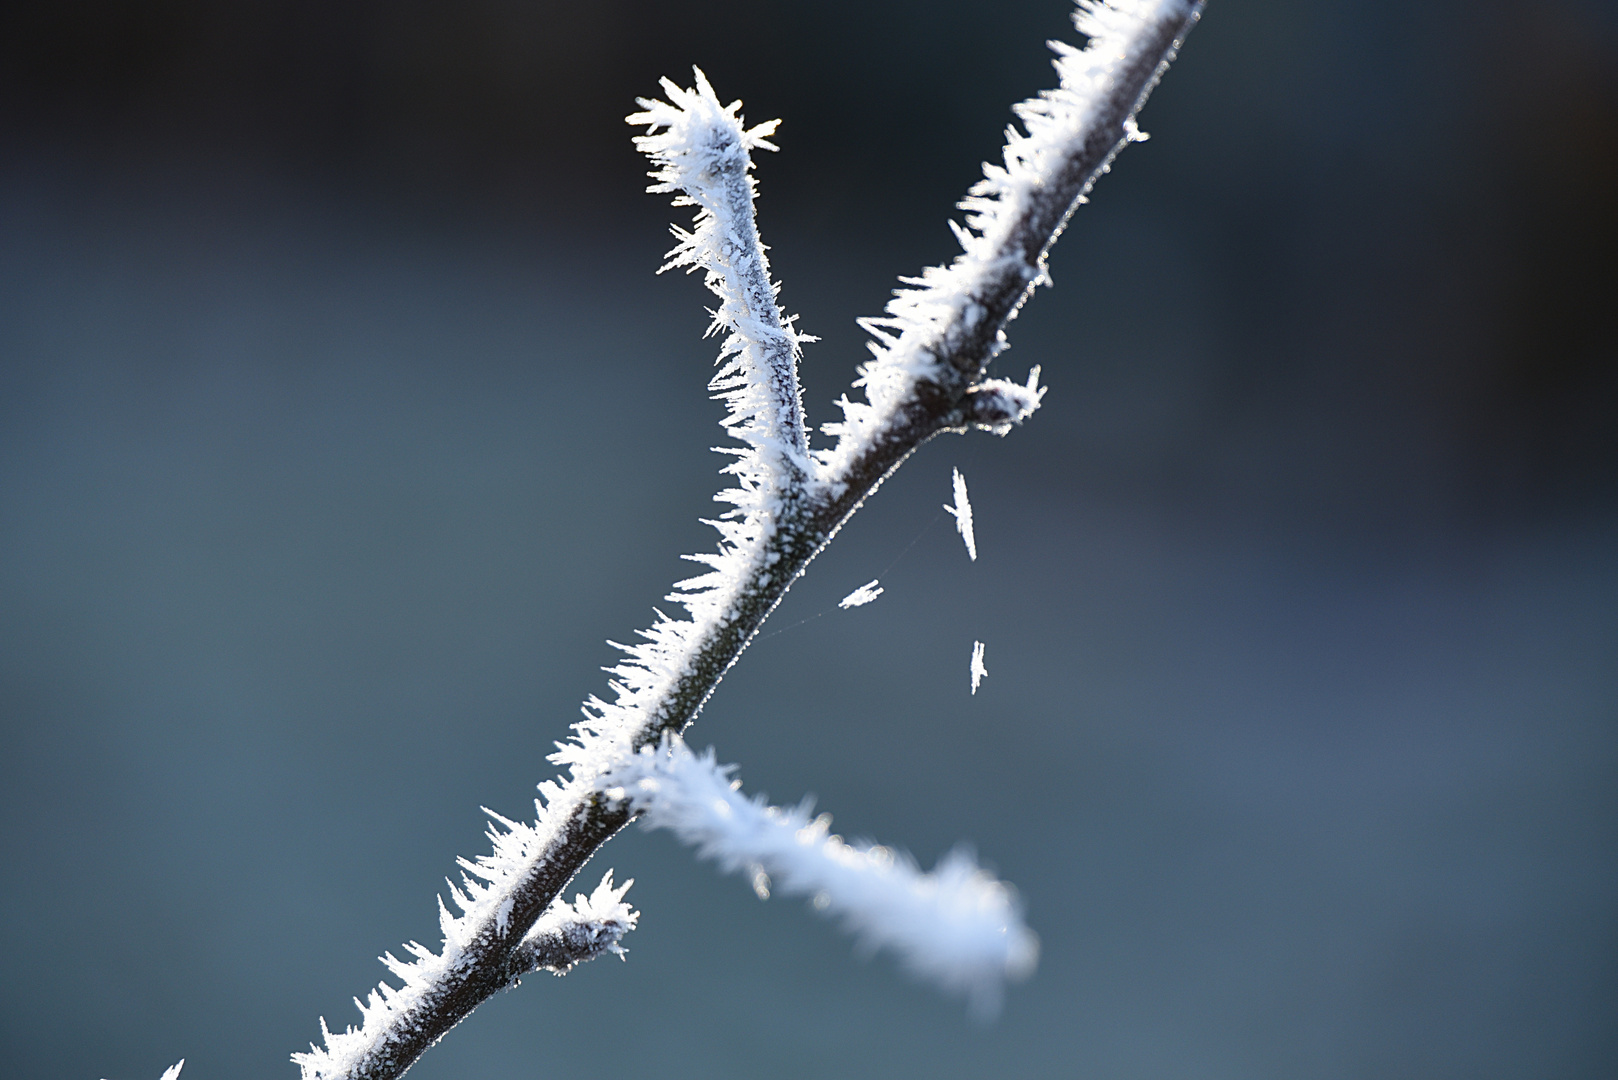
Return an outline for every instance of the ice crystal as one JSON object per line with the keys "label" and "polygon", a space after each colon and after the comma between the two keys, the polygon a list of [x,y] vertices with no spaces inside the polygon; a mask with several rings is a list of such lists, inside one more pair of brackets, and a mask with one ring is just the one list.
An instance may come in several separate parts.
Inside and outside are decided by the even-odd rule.
{"label": "ice crystal", "polygon": [[841,609],[849,609],[867,604],[873,601],[886,590],[878,586],[878,578],[873,580],[859,587],[841,600],[838,605]]}
{"label": "ice crystal", "polygon": [[1026,977],[1037,962],[1038,939],[1023,923],[1019,904],[1011,888],[988,874],[961,848],[948,855],[930,872],[922,873],[907,855],[884,846],[847,842],[830,831],[830,815],[811,816],[807,803],[791,808],[775,807],[741,793],[734,766],[718,766],[713,751],[695,755],[675,736],[654,749],[649,747],[602,779],[608,798],[627,799],[648,827],[667,829],[727,871],[745,873],[762,899],[775,891],[810,897],[814,908],[838,919],[867,948],[893,950],[908,970],[947,989],[965,994],[978,1012],[993,1012],[1006,981]]}
{"label": "ice crystal", "polygon": [[984,661],[984,643],[974,640],[970,665],[971,689],[974,696],[978,690],[981,682],[988,674]]}
{"label": "ice crystal", "polygon": [[962,538],[971,561],[975,561],[977,557],[973,520],[973,514],[964,478],[958,469],[953,469],[953,505],[945,504],[943,508],[955,519],[956,527]]}

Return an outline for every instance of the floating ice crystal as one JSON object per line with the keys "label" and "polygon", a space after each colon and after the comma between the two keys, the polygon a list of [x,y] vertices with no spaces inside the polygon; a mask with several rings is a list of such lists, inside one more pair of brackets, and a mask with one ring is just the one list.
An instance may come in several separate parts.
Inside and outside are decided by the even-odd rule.
{"label": "floating ice crystal", "polygon": [[842,599],[837,606],[843,610],[865,605],[873,601],[886,590],[878,586],[878,578],[873,580],[861,586]]}
{"label": "floating ice crystal", "polygon": [[958,531],[961,535],[971,560],[975,561],[977,556],[972,509],[969,499],[965,480],[958,469],[953,469],[953,489],[954,501],[953,505],[945,504],[943,508],[954,517]]}

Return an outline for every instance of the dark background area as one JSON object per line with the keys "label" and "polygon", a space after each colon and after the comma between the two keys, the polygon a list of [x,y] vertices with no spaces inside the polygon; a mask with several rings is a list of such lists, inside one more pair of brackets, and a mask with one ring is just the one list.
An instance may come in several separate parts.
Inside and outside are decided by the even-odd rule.
{"label": "dark background area", "polygon": [[[613,866],[645,914],[628,959],[534,980],[488,1004],[422,1061],[413,1077],[1611,1077],[1618,1069],[1618,165],[1618,18],[1605,3],[1214,2],[1141,120],[1153,140],[1126,153],[1067,232],[1000,368],[1044,367],[1047,406],[1009,438],[950,437],[922,449],[812,568],[690,734],[779,801],[814,791],[845,832],[907,847],[926,864],[964,838],[1019,888],[1045,947],[1040,970],[988,1028],[789,901],[763,903],[661,834],[625,833],[585,875]],[[293,1075],[285,1054],[356,1017],[349,1000],[384,974],[372,958],[408,938],[436,941],[432,896],[457,855],[482,851],[480,804],[517,816],[602,664],[709,540],[715,440],[701,284],[655,275],[673,213],[645,187],[623,114],[695,61],[755,121],[782,116],[781,153],[762,160],[760,217],[788,307],[822,340],[804,360],[810,418],[824,423],[864,349],[853,318],[878,311],[896,277],[953,253],[944,218],[997,146],[1009,105],[1052,81],[1041,40],[1072,36],[1061,0],[1019,4],[66,3],[0,12],[0,846],[0,1056],[13,1076],[150,1078],[184,1055],[187,1078]],[[972,483],[981,559],[969,564],[942,513],[953,465]],[[835,600],[879,573],[888,593],[851,613]],[[967,693],[972,640],[986,642],[989,680]]]}

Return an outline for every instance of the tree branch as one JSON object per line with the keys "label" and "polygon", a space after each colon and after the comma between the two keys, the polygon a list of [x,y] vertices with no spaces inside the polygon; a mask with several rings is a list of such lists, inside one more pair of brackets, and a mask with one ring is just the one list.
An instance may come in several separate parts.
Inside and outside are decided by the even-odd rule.
{"label": "tree branch", "polygon": [[814,897],[815,908],[838,919],[870,949],[892,949],[910,972],[967,996],[974,1012],[986,1017],[998,1010],[1004,982],[1030,975],[1038,960],[1038,938],[1024,925],[1014,891],[980,868],[970,854],[959,849],[946,856],[932,872],[923,874],[907,855],[884,846],[847,842],[830,831],[830,814],[811,818],[809,804],[781,809],[742,794],[732,766],[718,766],[713,751],[694,755],[678,736],[668,735],[657,748],[646,748],[602,779],[609,796],[627,799],[649,827],[667,829],[730,872],[749,871],[756,894],[767,900],[773,887],[785,893]]}
{"label": "tree branch", "polygon": [[[647,103],[634,120],[667,129],[664,143],[642,143],[663,165],[654,178],[700,208],[696,230],[676,248],[673,265],[702,266],[724,301],[714,325],[729,329],[714,387],[733,407],[727,428],[745,444],[730,469],[738,486],[718,497],[735,507],[713,523],[722,536],[718,553],[694,557],[711,571],[678,585],[671,599],[687,607],[691,620],[660,619],[613,672],[614,701],[590,700],[573,739],[552,758],[570,771],[564,783],[542,783],[536,821],[489,833],[495,851],[474,861],[481,884],[468,878],[450,893],[462,914],[440,910],[445,943],[439,953],[414,947],[415,962],[395,969],[403,988],[379,987],[362,1006],[363,1025],[340,1034],[325,1032],[325,1048],[294,1056],[306,1080],[393,1080],[484,999],[509,985],[515,972],[537,954],[525,951],[530,931],[595,851],[630,820],[629,809],[599,791],[600,779],[636,753],[687,727],[794,581],[854,511],[911,452],[936,434],[976,426],[1003,432],[1038,407],[1038,389],[983,378],[988,364],[1005,346],[1004,329],[1045,275],[1045,256],[1078,204],[1121,147],[1141,137],[1132,119],[1201,13],[1201,0],[1116,0],[1108,6],[1082,5],[1077,24],[1092,40],[1084,51],[1054,43],[1061,86],[1017,108],[1028,134],[1011,133],[1003,166],[989,166],[967,201],[962,255],[946,268],[932,268],[890,303],[887,316],[864,323],[877,340],[858,381],[868,400],[842,403],[844,419],[826,429],[839,437],[833,449],[810,454],[804,437],[795,363],[799,338],[778,311],[753,219],[746,149],[763,146],[771,125],[743,130],[733,106],[721,109],[703,80],[693,92],[664,84],[675,104]],[[718,169],[671,171],[663,150],[697,161],[691,139],[676,147],[670,123],[695,111],[712,132],[728,120],[733,134],[710,143]],[[704,228],[726,220],[745,229],[704,236]],[[705,202],[704,183],[728,194]]]}

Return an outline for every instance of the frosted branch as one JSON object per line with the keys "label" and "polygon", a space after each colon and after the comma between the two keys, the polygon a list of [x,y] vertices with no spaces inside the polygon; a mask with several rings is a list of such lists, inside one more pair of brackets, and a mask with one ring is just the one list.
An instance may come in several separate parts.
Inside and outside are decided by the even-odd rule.
{"label": "frosted branch", "polygon": [[720,353],[720,370],[709,385],[733,410],[726,427],[745,442],[763,452],[765,461],[801,480],[809,465],[797,365],[802,338],[775,302],[780,287],[770,277],[768,261],[756,227],[752,149],[776,150],[767,138],[780,122],[773,120],[750,129],[743,127],[739,100],[723,107],[701,69],[694,69],[695,88],[687,90],[665,78],[660,82],[669,100],[637,99],[643,110],[626,118],[629,123],[648,126],[648,133],[633,140],[656,164],[650,193],[677,193],[674,205],[698,208],[693,230],[672,229],[678,241],[663,268],[703,269],[707,286],[721,301],[708,332],[727,331]]}
{"label": "frosted branch", "polygon": [[997,1009],[1004,981],[1030,975],[1038,958],[1038,940],[1024,924],[1013,891],[985,872],[961,849],[949,855],[930,873],[921,873],[907,854],[881,846],[847,842],[830,831],[830,814],[811,818],[807,804],[794,808],[769,807],[761,798],[742,795],[732,766],[718,766],[713,751],[694,755],[678,737],[670,736],[659,748],[646,748],[601,780],[610,798],[627,799],[649,827],[669,830],[729,872],[747,872],[762,898],[771,891],[813,897],[813,907],[837,919],[868,948],[893,950],[907,969],[949,990],[966,994],[979,1012]]}
{"label": "frosted branch", "polygon": [[[503,820],[489,832],[493,853],[461,862],[467,876],[448,890],[455,913],[440,901],[441,948],[406,945],[411,960],[383,959],[402,986],[379,985],[360,1006],[362,1024],[338,1035],[321,1025],[326,1047],[295,1056],[305,1080],[393,1080],[481,1002],[527,971],[571,955],[548,950],[577,947],[537,929],[583,864],[630,819],[629,804],[604,797],[598,781],[690,724],[789,588],[855,510],[911,452],[938,433],[978,427],[1003,432],[1038,409],[1042,394],[1034,378],[1024,385],[986,377],[987,365],[1005,346],[1004,328],[1045,275],[1045,256],[1072,212],[1121,147],[1141,138],[1133,118],[1203,7],[1185,0],[1116,0],[1081,4],[1077,26],[1092,39],[1084,50],[1055,44],[1060,87],[1016,108],[1027,134],[1012,132],[1003,157],[963,201],[962,254],[947,268],[930,268],[895,297],[883,318],[868,320],[873,355],[855,381],[866,401],[842,400],[843,420],[827,426],[836,446],[812,452],[805,433],[795,364],[803,338],[781,312],[754,220],[750,150],[767,149],[774,124],[743,128],[737,103],[723,107],[699,71],[691,91],[664,81],[667,102],[646,101],[631,120],[650,129],[638,142],[657,164],[653,191],[679,192],[675,203],[698,208],[693,230],[680,232],[668,265],[701,269],[720,302],[711,331],[726,331],[713,388],[731,409],[724,428],[741,442],[729,471],[737,484],[715,498],[733,507],[712,523],[721,535],[717,551],[692,557],[706,572],[677,584],[670,597],[690,619],[659,617],[611,672],[611,701],[591,697],[571,739],[551,757],[568,775],[542,785],[533,824]],[[1013,975],[1032,959],[1008,921],[1000,960],[930,961],[898,940],[886,941],[914,967],[971,992],[986,979],[946,974],[967,970]],[[991,897],[981,904],[999,911],[975,868],[947,861],[932,875],[938,895]],[[587,944],[610,952],[618,944],[602,921]]]}

